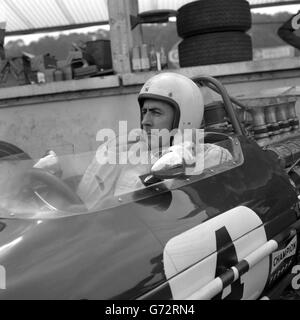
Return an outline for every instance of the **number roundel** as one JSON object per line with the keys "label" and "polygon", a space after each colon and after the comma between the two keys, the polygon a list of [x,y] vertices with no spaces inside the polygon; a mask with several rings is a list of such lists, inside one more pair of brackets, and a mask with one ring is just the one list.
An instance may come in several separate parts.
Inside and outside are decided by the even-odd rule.
{"label": "number roundel", "polygon": [[[197,296],[197,292],[202,292],[204,287],[209,288],[207,294],[207,299],[213,298],[214,299],[256,299],[262,292],[268,279],[269,269],[269,257],[264,258],[240,278],[235,281],[229,286],[222,284],[222,276],[225,271],[236,265],[252,252],[267,242],[267,238],[263,224],[258,215],[252,210],[244,206],[240,206],[228,211],[193,228],[169,240],[164,249],[164,268],[171,290],[174,299],[186,299]],[[224,289],[218,291],[216,287],[224,285]],[[219,281],[215,280],[219,277]]]}

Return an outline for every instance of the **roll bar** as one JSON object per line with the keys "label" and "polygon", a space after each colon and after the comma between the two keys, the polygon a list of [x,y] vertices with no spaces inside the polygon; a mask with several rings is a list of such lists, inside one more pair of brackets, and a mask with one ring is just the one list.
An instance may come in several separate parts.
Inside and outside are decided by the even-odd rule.
{"label": "roll bar", "polygon": [[196,84],[201,83],[205,85],[209,88],[222,96],[225,108],[226,111],[229,117],[233,127],[235,131],[238,135],[246,135],[245,131],[241,125],[238,119],[232,104],[232,101],[240,106],[245,109],[247,109],[248,108],[236,101],[228,95],[227,91],[225,88],[221,83],[221,82],[214,78],[209,76],[201,76],[197,77],[193,77],[192,79]]}

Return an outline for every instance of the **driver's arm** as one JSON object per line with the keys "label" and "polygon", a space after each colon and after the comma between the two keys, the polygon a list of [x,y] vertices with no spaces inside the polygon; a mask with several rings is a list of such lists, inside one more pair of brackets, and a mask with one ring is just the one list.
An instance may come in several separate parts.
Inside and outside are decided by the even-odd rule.
{"label": "driver's arm", "polygon": [[228,150],[224,148],[214,144],[210,144],[206,143],[205,145],[204,143],[204,168],[208,168],[213,167],[232,160],[233,158],[231,154]]}
{"label": "driver's arm", "polygon": [[184,169],[186,175],[197,175],[202,173],[204,169],[210,168],[232,160],[233,158],[230,152],[226,149],[218,145],[206,143],[200,143],[196,144],[191,141],[184,141],[186,142],[176,144],[166,149],[162,156],[155,162],[151,169],[151,173],[157,176],[166,176],[174,174],[178,168]]}
{"label": "driver's arm", "polygon": [[109,198],[114,194],[114,190],[115,184],[120,174],[121,167],[113,164],[110,164],[109,157],[107,150],[107,144],[103,143],[98,149],[94,158],[88,167],[83,176],[79,184],[77,189],[77,193],[84,203],[90,209],[97,207],[105,198]]}

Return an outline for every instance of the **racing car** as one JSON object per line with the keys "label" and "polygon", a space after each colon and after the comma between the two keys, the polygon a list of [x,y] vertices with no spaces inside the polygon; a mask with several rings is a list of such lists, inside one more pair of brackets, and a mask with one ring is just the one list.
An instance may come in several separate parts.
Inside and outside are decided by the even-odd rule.
{"label": "racing car", "polygon": [[[110,199],[93,210],[88,210],[70,186],[78,177],[60,178],[45,171],[33,168],[34,160],[15,146],[2,147],[0,163],[1,177],[0,212],[0,299],[47,299],[156,300],[261,299],[279,299],[284,290],[289,288],[294,275],[292,271],[299,261],[298,243],[300,223],[299,201],[300,175],[298,167],[300,154],[297,143],[300,138],[298,130],[290,130],[289,135],[275,143],[260,145],[258,139],[262,132],[248,125],[241,116],[248,108],[229,96],[222,84],[212,77],[201,76],[194,80],[201,91],[204,86],[218,93],[222,99],[213,107],[207,105],[203,127],[205,131],[205,142],[215,144],[227,149],[233,157],[230,161],[204,170],[197,175],[188,175],[177,167],[166,170],[165,175],[155,176],[155,172],[142,177],[143,188]],[[294,154],[282,151],[285,144],[294,142]],[[88,154],[78,157],[89,159]]]}

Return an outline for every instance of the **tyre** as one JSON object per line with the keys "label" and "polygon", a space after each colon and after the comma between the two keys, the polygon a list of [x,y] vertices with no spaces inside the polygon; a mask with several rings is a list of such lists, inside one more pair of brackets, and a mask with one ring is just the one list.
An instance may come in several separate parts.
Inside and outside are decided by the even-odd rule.
{"label": "tyre", "polygon": [[232,31],[248,31],[251,27],[251,13],[249,3],[245,0],[203,0],[189,3],[185,5],[178,10],[177,21],[177,32],[180,37],[184,38],[199,34],[215,32]]}
{"label": "tyre", "polygon": [[179,57],[180,67],[186,67],[217,64],[230,62],[247,61],[252,60],[253,55],[252,50],[252,42],[251,38],[248,34],[241,32],[222,32],[218,33],[203,34],[191,37],[184,40],[179,44]]}
{"label": "tyre", "polygon": [[4,141],[0,141],[0,159],[6,158],[22,160],[26,160],[31,159],[31,157],[21,149],[14,145]]}

